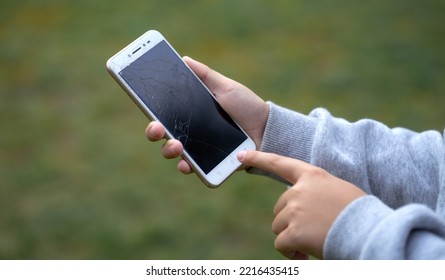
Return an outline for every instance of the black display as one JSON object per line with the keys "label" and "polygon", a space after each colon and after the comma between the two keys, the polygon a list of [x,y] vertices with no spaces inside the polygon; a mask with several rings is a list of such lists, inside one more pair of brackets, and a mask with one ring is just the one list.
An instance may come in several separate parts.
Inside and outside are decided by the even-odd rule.
{"label": "black display", "polygon": [[126,82],[173,136],[181,142],[186,150],[192,158],[206,174],[214,168],[236,148],[247,139],[245,135],[196,78],[164,40],[155,46],[119,73]]}

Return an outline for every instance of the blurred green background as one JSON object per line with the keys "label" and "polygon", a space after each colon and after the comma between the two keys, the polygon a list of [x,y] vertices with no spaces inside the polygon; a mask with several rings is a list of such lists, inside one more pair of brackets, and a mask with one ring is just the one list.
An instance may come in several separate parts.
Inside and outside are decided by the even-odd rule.
{"label": "blurred green background", "polygon": [[160,143],[148,143],[143,134],[148,121],[106,72],[105,63],[108,58],[147,30],[156,29],[163,33],[180,54],[191,56],[248,86],[265,99],[307,113],[314,107],[322,106],[351,121],[361,118],[373,118],[393,126],[404,126],[414,130],[443,129],[445,112],[445,2],[441,0],[354,1],[349,0],[292,1],[288,0],[266,1],[242,0],[210,1],[149,0],[145,1],[25,0],[21,1],[3,0],[0,15],[0,259],[282,259],[273,247],[274,235],[271,231],[272,208],[285,187],[269,179],[239,172],[217,190],[209,190],[194,176],[185,176],[176,171],[176,161],[163,160],[159,152]]}

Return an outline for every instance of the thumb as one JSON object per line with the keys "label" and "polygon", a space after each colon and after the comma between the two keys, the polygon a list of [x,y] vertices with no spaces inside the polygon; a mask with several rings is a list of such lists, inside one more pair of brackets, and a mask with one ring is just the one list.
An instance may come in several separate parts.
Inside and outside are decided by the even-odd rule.
{"label": "thumb", "polygon": [[231,79],[228,78],[204,64],[193,59],[187,56],[182,59],[202,81],[210,90],[210,91],[214,93],[217,98],[218,95],[227,91],[226,86]]}

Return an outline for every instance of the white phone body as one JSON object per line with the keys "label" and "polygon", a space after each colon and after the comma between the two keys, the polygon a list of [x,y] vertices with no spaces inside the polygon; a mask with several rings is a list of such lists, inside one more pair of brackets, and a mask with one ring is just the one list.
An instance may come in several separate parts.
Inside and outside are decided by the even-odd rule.
{"label": "white phone body", "polygon": [[242,165],[237,159],[237,153],[242,150],[252,150],[256,148],[253,140],[223,111],[210,91],[185,63],[179,55],[159,32],[151,30],[144,34],[108,60],[106,65],[109,72],[150,120],[160,121],[166,129],[166,135],[168,139],[177,139],[182,142],[184,149],[183,157],[191,166],[200,179],[209,187],[217,187]]}

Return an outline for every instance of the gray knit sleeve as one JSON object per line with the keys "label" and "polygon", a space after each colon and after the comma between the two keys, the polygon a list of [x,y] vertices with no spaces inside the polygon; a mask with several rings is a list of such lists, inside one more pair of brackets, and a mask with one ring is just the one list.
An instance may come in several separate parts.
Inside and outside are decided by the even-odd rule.
{"label": "gray knit sleeve", "polygon": [[[286,109],[269,102],[270,112],[262,143],[261,150],[303,160],[328,171],[333,175],[356,185],[369,194],[351,203],[337,218],[330,230],[324,245],[325,258],[364,259],[440,259],[445,257],[445,145],[443,135],[436,131],[427,131],[420,133],[401,128],[389,128],[383,124],[373,120],[365,119],[352,123],[342,119],[333,117],[326,109],[316,109],[306,116]],[[273,176],[257,169],[252,169],[248,172]]]}

